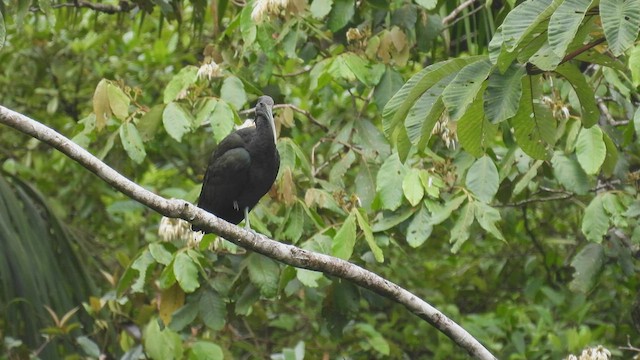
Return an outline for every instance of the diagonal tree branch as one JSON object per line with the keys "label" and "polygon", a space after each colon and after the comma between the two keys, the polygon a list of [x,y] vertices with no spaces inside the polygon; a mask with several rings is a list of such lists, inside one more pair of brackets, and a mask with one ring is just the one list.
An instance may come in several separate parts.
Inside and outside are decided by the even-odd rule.
{"label": "diagonal tree branch", "polygon": [[71,158],[115,188],[131,198],[151,208],[164,216],[183,219],[205,228],[246,249],[251,250],[295,267],[318,271],[345,279],[379,294],[406,307],[409,311],[426,321],[446,335],[476,359],[496,359],[493,355],[465,330],[432,306],[412,293],[372,272],[350,262],[330,256],[305,250],[270,239],[265,236],[231,224],[183,200],[169,200],[152,193],[126,178],[81,147],[55,131],[36,121],[0,105],[0,122],[15,129],[38,139],[52,146]]}

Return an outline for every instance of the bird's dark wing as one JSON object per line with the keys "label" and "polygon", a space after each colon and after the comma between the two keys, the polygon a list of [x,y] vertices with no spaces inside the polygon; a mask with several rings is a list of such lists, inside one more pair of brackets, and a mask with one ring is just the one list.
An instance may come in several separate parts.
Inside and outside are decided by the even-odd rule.
{"label": "bird's dark wing", "polygon": [[[238,199],[242,190],[246,187],[249,178],[248,174],[251,163],[251,158],[249,153],[245,147],[245,143],[242,137],[236,134],[232,134],[221,142],[211,158],[206,171],[201,192],[198,202],[198,206],[228,221],[233,222],[231,217],[236,216],[233,206],[234,201]],[[241,209],[239,214],[243,214]]]}

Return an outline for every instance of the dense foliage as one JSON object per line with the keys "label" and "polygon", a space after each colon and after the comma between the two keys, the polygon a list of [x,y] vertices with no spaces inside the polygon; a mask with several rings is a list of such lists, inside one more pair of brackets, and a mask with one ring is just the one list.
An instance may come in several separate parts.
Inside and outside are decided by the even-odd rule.
{"label": "dense foliage", "polygon": [[[640,83],[640,0],[529,0],[524,2],[299,0],[279,1],[126,1],[102,3],[0,0],[0,89],[2,105],[44,122],[69,137],[136,182],[160,195],[195,201],[210,152],[244,117],[259,94],[275,98],[281,167],[275,186],[250,215],[252,228],[278,240],[355,262],[414,292],[458,322],[499,358],[559,358],[602,343],[615,355],[638,335],[640,305],[634,305],[638,284],[636,257],[640,246],[639,148],[640,117],[637,87]],[[40,216],[58,228],[48,240],[74,244],[58,247],[78,253],[78,267],[94,280],[82,279],[85,298],[71,307],[65,293],[42,284],[37,299],[13,291],[22,280],[6,267],[0,268],[3,357],[50,354],[121,358],[342,358],[465,358],[452,341],[389,300],[320,273],[284,266],[259,254],[250,254],[210,235],[195,243],[176,223],[164,219],[109,187],[69,159],[34,140],[3,127],[0,136],[1,175],[1,200],[28,218]],[[16,300],[34,304],[43,338],[34,337],[29,313],[9,315]],[[55,258],[36,270],[72,287],[80,282],[59,269]],[[29,271],[24,255],[4,257],[6,265],[20,259],[19,275]],[[31,261],[42,265],[45,251],[31,246]],[[44,196],[13,196],[29,185]],[[50,311],[44,310],[43,293],[51,296]],[[29,200],[47,212],[29,209]],[[0,244],[20,238],[1,237]]]}

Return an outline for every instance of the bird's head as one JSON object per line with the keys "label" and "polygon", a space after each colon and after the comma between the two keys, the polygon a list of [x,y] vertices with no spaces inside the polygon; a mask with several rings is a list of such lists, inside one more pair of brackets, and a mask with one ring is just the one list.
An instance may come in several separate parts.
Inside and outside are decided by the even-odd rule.
{"label": "bird's head", "polygon": [[274,143],[277,141],[275,123],[272,110],[273,110],[274,100],[269,96],[265,96],[258,97],[258,100],[255,107],[256,117],[255,116],[256,122],[259,117],[264,117],[268,122],[273,132]]}

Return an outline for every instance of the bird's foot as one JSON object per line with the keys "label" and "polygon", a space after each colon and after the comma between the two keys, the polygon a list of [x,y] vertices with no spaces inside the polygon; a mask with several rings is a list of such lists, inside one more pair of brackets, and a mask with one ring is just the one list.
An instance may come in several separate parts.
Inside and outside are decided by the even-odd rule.
{"label": "bird's foot", "polygon": [[244,209],[245,227],[246,230],[251,230],[249,219],[249,212],[248,207],[245,207]]}

